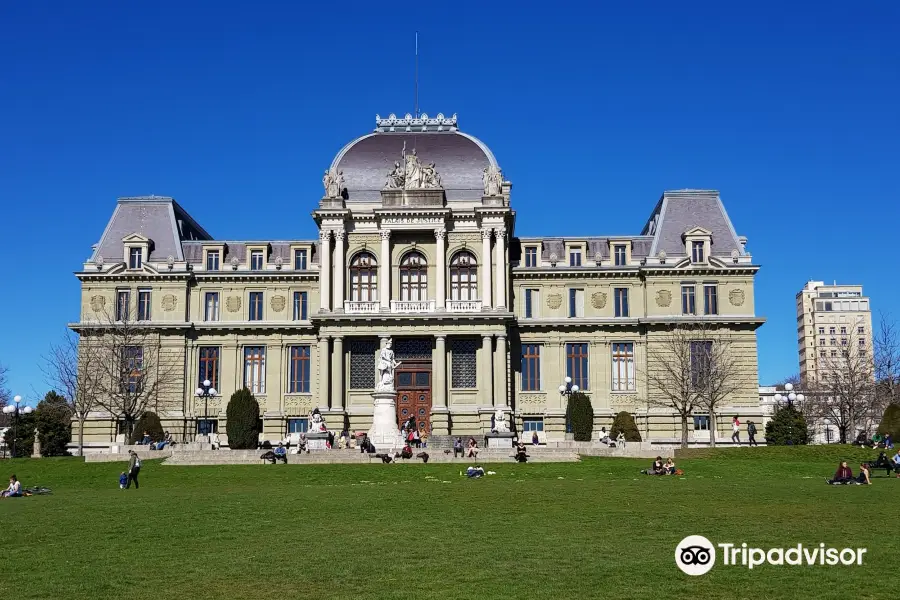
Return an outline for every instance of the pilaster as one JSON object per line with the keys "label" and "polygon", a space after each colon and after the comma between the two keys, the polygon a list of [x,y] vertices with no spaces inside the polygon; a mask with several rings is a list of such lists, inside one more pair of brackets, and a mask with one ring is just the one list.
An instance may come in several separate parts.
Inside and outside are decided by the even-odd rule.
{"label": "pilaster", "polygon": [[478,385],[479,389],[483,391],[483,397],[479,398],[481,406],[489,406],[493,405],[493,364],[492,355],[493,353],[492,334],[482,334],[482,359],[483,363],[482,367],[483,379]]}
{"label": "pilaster", "polygon": [[432,434],[437,435],[449,435],[449,412],[447,406],[446,357],[446,337],[439,334],[436,338],[435,349],[433,353],[432,408],[431,422]]}
{"label": "pilaster", "polygon": [[331,369],[332,376],[331,393],[331,402],[330,406],[333,411],[343,411],[344,407],[344,367],[343,336],[334,336]]}
{"label": "pilaster", "polygon": [[445,309],[446,295],[446,277],[447,273],[446,256],[446,230],[442,228],[435,230],[436,246],[437,247],[436,256],[437,283],[436,290],[436,309],[441,310]]}
{"label": "pilaster", "polygon": [[482,267],[481,271],[482,295],[482,305],[483,309],[490,309],[492,305],[491,301],[492,295],[492,290],[491,243],[490,243],[492,232],[491,228],[481,229],[482,239],[482,255],[481,259]]}
{"label": "pilaster", "polygon": [[330,301],[331,277],[331,230],[324,230],[320,232],[320,247],[319,251],[320,271],[320,287],[319,291],[320,299],[320,311],[325,312],[330,311],[331,305]]}
{"label": "pilaster", "polygon": [[509,405],[507,387],[507,340],[504,334],[497,335],[496,351],[494,357],[494,386],[495,390],[494,405],[505,407]]}
{"label": "pilaster", "polygon": [[317,406],[323,408],[329,407],[329,345],[328,336],[321,336],[318,341],[318,369]]}
{"label": "pilaster", "polygon": [[379,296],[380,310],[386,312],[390,310],[390,281],[391,265],[390,242],[391,230],[387,229],[380,230],[381,240],[381,248],[380,257],[378,265],[378,292]]}
{"label": "pilaster", "polygon": [[335,240],[334,249],[334,299],[333,306],[335,312],[343,312],[344,291],[345,269],[345,234],[344,230],[336,230],[334,233]]}
{"label": "pilaster", "polygon": [[496,307],[498,310],[506,308],[506,292],[507,288],[506,281],[506,254],[505,250],[506,232],[506,228],[499,228],[495,230],[496,244]]}

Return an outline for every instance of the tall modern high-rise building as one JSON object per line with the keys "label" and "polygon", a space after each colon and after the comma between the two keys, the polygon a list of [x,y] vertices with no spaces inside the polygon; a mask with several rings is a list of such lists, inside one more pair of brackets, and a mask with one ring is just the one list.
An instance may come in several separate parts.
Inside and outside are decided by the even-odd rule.
{"label": "tall modern high-rise building", "polygon": [[796,297],[797,315],[798,346],[801,382],[804,389],[814,386],[817,381],[822,381],[824,373],[849,352],[851,345],[857,347],[859,356],[872,355],[872,323],[870,301],[863,293],[862,285],[827,285],[821,281],[809,281]]}

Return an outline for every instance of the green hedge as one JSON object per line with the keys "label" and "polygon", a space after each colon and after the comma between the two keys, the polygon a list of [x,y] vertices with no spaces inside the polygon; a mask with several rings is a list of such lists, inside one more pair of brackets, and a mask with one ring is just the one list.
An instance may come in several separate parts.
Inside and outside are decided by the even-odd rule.
{"label": "green hedge", "polygon": [[610,433],[610,440],[616,440],[620,432],[624,433],[626,442],[641,442],[642,438],[632,415],[625,411],[621,411],[615,416]]}
{"label": "green hedge", "polygon": [[143,414],[136,422],[130,438],[129,443],[133,445],[139,442],[143,439],[144,432],[148,433],[152,442],[158,442],[164,440],[164,433],[159,416],[156,413],[148,411]]}
{"label": "green hedge", "polygon": [[591,441],[593,426],[593,408],[589,397],[581,392],[574,392],[569,395],[567,407],[567,419],[573,433],[575,441]]}
{"label": "green hedge", "polygon": [[235,392],[231,397],[227,407],[227,417],[226,428],[229,447],[233,449],[257,449],[259,440],[259,423],[260,415],[258,401],[248,389],[244,388]]}

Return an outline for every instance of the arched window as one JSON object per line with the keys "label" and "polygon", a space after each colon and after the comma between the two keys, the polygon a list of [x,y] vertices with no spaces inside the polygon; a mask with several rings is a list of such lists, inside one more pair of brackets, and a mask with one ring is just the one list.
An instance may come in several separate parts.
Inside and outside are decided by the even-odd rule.
{"label": "arched window", "polygon": [[377,265],[375,257],[370,252],[361,252],[354,256],[350,265],[350,295],[351,301],[377,301]]}
{"label": "arched window", "polygon": [[478,298],[477,287],[477,266],[475,256],[467,251],[462,251],[455,254],[452,259],[450,265],[450,300],[475,300]]}
{"label": "arched window", "polygon": [[427,300],[427,265],[425,257],[421,253],[413,251],[407,254],[402,258],[400,265],[400,297],[401,301],[422,301]]}

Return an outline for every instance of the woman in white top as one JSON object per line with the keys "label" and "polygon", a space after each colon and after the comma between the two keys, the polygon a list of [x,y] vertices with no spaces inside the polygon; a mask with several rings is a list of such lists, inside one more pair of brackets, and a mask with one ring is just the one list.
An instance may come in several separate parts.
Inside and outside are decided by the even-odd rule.
{"label": "woman in white top", "polygon": [[17,476],[13,474],[10,478],[10,483],[7,490],[3,491],[1,497],[20,497],[24,494],[22,494],[21,482],[17,480]]}

